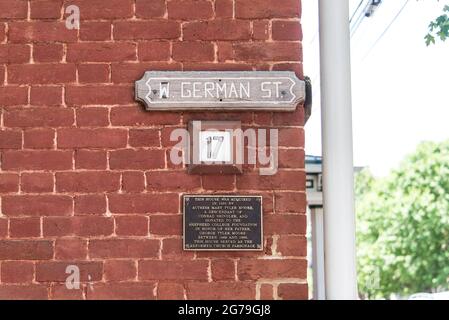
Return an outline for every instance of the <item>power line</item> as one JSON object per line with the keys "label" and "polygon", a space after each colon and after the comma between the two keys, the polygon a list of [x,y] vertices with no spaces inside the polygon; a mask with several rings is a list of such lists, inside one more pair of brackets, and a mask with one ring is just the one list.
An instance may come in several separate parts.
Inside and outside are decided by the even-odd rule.
{"label": "power line", "polygon": [[352,21],[355,16],[355,15],[360,8],[363,3],[366,0],[361,0],[357,6],[354,12],[351,17],[349,22],[352,23]]}
{"label": "power line", "polygon": [[371,52],[384,36],[388,31],[404,10],[410,0],[406,0],[405,2],[393,19],[387,26],[384,30],[371,47],[365,55],[362,60],[364,60]]}

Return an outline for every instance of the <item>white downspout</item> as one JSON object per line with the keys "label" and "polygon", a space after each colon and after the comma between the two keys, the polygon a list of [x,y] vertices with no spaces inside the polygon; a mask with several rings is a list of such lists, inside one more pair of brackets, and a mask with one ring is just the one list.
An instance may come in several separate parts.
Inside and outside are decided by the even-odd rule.
{"label": "white downspout", "polygon": [[320,53],[321,75],[322,143],[323,167],[324,242],[325,258],[325,283],[326,299],[330,300],[343,299],[357,299],[356,255],[355,248],[355,224],[353,166],[353,150],[352,127],[350,45],[349,18],[349,5],[348,0],[319,0]]}

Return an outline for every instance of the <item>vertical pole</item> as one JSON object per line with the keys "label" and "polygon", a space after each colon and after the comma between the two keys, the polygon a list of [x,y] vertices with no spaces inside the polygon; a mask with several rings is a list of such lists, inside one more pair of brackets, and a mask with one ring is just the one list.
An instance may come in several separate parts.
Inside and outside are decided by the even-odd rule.
{"label": "vertical pole", "polygon": [[323,176],[324,231],[325,265],[325,283],[326,299],[357,299],[356,259],[355,246],[355,224],[353,166],[353,148],[352,129],[350,57],[349,8],[348,0],[319,0],[320,49],[321,83],[322,135]]}
{"label": "vertical pole", "polygon": [[310,209],[310,214],[312,226],[312,253],[313,275],[313,300],[326,300],[325,289],[325,282],[324,259],[324,246],[323,242],[324,238],[323,217],[323,210],[322,206],[311,206]]}

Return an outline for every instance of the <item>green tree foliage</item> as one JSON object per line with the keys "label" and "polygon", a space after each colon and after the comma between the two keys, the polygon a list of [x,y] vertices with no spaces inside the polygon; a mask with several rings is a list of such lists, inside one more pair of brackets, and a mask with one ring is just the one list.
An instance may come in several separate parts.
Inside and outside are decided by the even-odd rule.
{"label": "green tree foliage", "polygon": [[406,295],[419,292],[427,292],[449,288],[449,141],[442,143],[427,142],[420,145],[414,154],[406,158],[397,170],[392,172],[387,178],[375,179],[366,171],[356,175],[357,212],[357,232],[359,287],[361,294],[367,298],[387,298],[392,294]]}
{"label": "green tree foliage", "polygon": [[449,36],[449,16],[445,13],[449,13],[449,5],[446,5],[443,10],[444,13],[437,18],[429,24],[429,33],[425,36],[425,40],[427,47],[431,44],[435,44],[436,38],[438,38],[442,41],[445,41]]}

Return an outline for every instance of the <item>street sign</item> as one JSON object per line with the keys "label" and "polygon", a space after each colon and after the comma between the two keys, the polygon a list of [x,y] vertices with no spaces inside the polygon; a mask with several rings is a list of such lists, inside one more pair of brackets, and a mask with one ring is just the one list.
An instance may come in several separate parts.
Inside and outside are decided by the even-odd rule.
{"label": "street sign", "polygon": [[284,71],[274,72],[264,71],[230,72],[212,72],[208,71],[190,72],[167,72],[148,71],[141,80],[136,81],[135,99],[145,104],[146,110],[183,111],[206,110],[218,111],[231,110],[243,111],[254,110],[285,111],[294,111],[298,105],[305,100],[305,83],[297,78],[294,72]]}

